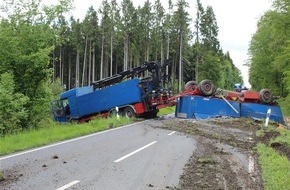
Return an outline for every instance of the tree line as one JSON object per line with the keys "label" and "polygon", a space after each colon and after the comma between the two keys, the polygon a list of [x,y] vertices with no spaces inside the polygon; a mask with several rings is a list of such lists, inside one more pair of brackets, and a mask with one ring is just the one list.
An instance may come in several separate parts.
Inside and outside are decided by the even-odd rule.
{"label": "tree line", "polygon": [[288,96],[290,88],[290,16],[290,0],[274,0],[273,3],[272,8],[266,12],[260,19],[257,25],[257,31],[253,36],[250,45],[249,50],[250,60],[249,64],[250,68],[249,77],[249,81],[254,89],[259,90],[265,88],[269,88],[275,95],[284,97]]}
{"label": "tree line", "polygon": [[[170,61],[170,67],[168,71],[171,75],[171,80],[175,87],[175,92],[182,90],[185,82],[193,80],[199,82],[204,79],[211,79],[219,88],[232,89],[235,83],[242,83],[242,78],[240,72],[234,64],[228,52],[223,52],[218,39],[218,26],[213,9],[209,6],[204,8],[201,3],[197,0],[195,8],[190,8],[185,0],[179,0],[174,3],[170,0],[166,8],[157,0],[153,2],[146,0],[142,6],[134,7],[132,0],[122,0],[119,4],[115,1],[103,0],[97,11],[91,6],[82,20],[67,16],[67,12],[72,9],[72,0],[59,0],[57,5],[44,5],[41,0],[24,0],[18,1],[6,0],[1,9],[7,16],[1,18],[0,29],[0,119],[5,122],[0,123],[0,131],[2,135],[9,133],[46,126],[50,119],[49,113],[50,101],[58,95],[63,90],[89,85],[93,82],[113,75],[117,73],[140,65],[145,61],[158,61],[163,65],[166,59]],[[192,20],[189,15],[188,10],[196,12],[196,19]]]}

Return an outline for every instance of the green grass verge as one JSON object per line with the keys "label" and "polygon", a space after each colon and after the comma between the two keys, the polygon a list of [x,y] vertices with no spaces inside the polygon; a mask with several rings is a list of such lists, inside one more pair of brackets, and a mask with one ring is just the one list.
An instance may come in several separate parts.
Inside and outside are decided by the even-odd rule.
{"label": "green grass verge", "polygon": [[171,106],[173,107],[168,107],[160,109],[158,113],[158,117],[159,116],[170,114],[175,112],[175,106]]}
{"label": "green grass verge", "polygon": [[267,190],[290,190],[290,163],[286,156],[282,156],[279,154],[274,150],[272,148],[260,143],[260,144],[257,145],[257,151],[259,155],[259,161],[262,171],[262,176],[264,184],[264,189]]}
{"label": "green grass verge", "polygon": [[[126,118],[121,117],[119,121],[115,118],[98,118],[90,121],[90,122],[82,124],[75,124],[67,123],[61,124],[50,121],[50,120],[43,124],[43,126],[49,126],[47,127],[43,127],[39,129],[27,131],[12,135],[8,135],[4,137],[1,137],[0,146],[0,156],[13,153],[19,151],[25,150],[41,146],[69,139],[97,132],[124,125],[135,122],[134,120],[130,120]],[[168,114],[174,112],[175,107],[170,107],[166,108],[160,109],[159,116]]]}
{"label": "green grass verge", "polygon": [[120,120],[115,119],[111,118],[106,119],[104,118],[100,118],[92,120],[90,122],[82,124],[72,124],[68,123],[64,124],[53,123],[48,127],[42,128],[35,130],[28,131],[13,135],[9,135],[1,138],[0,145],[0,155],[4,155],[41,146],[57,142],[63,140],[69,139],[93,133],[120,126],[134,122],[126,118],[121,117]]}
{"label": "green grass verge", "polygon": [[289,145],[290,148],[290,134],[289,130],[279,130],[280,135],[276,138],[270,141],[272,142],[269,143],[277,142],[281,143],[285,143]]}

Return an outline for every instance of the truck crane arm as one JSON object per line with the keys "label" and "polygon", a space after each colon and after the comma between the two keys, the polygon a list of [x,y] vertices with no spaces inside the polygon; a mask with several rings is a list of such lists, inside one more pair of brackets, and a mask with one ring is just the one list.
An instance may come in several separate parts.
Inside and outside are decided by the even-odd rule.
{"label": "truck crane arm", "polygon": [[162,69],[163,69],[169,64],[167,59],[166,63],[162,67],[159,62],[155,61],[145,62],[140,66],[132,68],[132,69],[121,72],[110,77],[105,78],[91,83],[92,86],[93,84],[94,89],[102,88],[108,86],[118,83],[127,78],[133,78],[140,75],[146,71],[148,71],[152,73],[152,77],[154,86],[158,88],[160,88],[160,84],[162,81],[163,80],[161,75]]}

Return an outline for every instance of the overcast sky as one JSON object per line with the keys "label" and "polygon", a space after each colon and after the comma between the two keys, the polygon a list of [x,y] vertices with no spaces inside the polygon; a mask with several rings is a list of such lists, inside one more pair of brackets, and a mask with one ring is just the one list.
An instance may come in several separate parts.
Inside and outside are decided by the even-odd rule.
{"label": "overcast sky", "polygon": [[[251,37],[256,31],[256,25],[259,19],[264,13],[266,11],[270,9],[271,5],[271,0],[199,0],[205,9],[208,5],[212,7],[216,16],[217,22],[219,29],[219,35],[218,37],[222,48],[224,52],[229,51],[230,55],[233,60],[235,65],[241,70],[244,80],[246,86],[249,87],[248,78],[248,68],[242,65],[247,63],[248,57],[247,53],[249,44]],[[74,17],[82,19],[86,13],[88,7],[92,5],[97,10],[101,4],[101,0],[75,0],[75,9],[72,13]],[[196,0],[188,0],[190,8],[187,10],[190,14],[193,21],[195,20],[196,10]],[[135,6],[142,5],[144,4],[145,0],[132,0]],[[160,0],[163,4],[166,10],[168,6],[168,0]],[[117,0],[118,4],[122,0]],[[177,0],[173,0],[174,4]],[[151,2],[154,3],[154,0]],[[192,31],[194,30],[192,27]]]}

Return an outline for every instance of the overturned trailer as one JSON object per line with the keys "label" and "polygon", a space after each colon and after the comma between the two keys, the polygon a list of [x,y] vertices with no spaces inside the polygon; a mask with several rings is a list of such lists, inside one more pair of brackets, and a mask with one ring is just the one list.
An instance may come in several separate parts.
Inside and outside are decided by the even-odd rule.
{"label": "overturned trailer", "polygon": [[284,118],[280,106],[274,101],[271,93],[268,89],[264,89],[258,92],[247,90],[239,92],[233,91],[229,91],[215,88],[212,82],[208,80],[204,80],[198,85],[194,82],[187,82],[185,93],[178,97],[178,102],[176,106],[175,116],[179,118],[191,118],[202,119],[220,117],[235,117],[233,118],[246,117],[256,119],[265,119],[269,116],[269,120],[280,123],[285,124]]}

